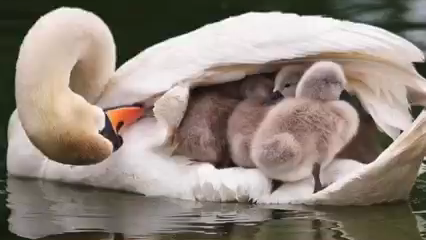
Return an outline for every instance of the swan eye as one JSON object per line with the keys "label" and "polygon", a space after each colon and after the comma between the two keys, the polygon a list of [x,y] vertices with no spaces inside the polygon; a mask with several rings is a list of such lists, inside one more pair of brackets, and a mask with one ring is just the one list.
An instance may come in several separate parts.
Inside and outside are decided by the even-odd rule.
{"label": "swan eye", "polygon": [[284,88],[287,88],[291,86],[292,85],[288,83],[284,85]]}

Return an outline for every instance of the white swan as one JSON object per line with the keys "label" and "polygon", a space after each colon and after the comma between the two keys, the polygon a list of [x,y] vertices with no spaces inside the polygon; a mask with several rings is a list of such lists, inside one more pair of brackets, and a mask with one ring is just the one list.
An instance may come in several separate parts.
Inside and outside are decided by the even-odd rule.
{"label": "white swan", "polygon": [[[113,73],[113,43],[106,32],[100,34],[106,27],[95,14],[79,9],[71,8],[60,8],[47,14],[37,21],[29,33],[39,30],[38,42],[28,34],[20,53],[17,70],[16,96],[19,115],[14,111],[9,121],[8,138],[7,168],[10,175],[39,178],[129,191],[148,195],[214,201],[245,201],[252,199],[260,203],[288,203],[360,205],[407,198],[416,177],[426,142],[426,113],[421,114],[412,125],[406,94],[408,87],[411,92],[410,101],[420,102],[426,91],[426,84],[412,66],[412,62],[423,61],[423,53],[409,42],[384,30],[370,26],[315,16],[301,16],[276,12],[264,13],[248,13],[205,26],[195,31],[163,42],[145,50]],[[321,192],[312,195],[313,184],[311,179],[285,185],[270,195],[270,181],[256,169],[233,168],[218,170],[208,164],[191,164],[186,157],[170,157],[157,148],[164,140],[167,129],[152,118],[143,119],[122,129],[124,144],[115,152],[99,164],[87,166],[69,166],[48,159],[44,154],[57,157],[45,148],[58,148],[66,146],[60,139],[37,140],[38,136],[51,136],[48,131],[56,131],[64,121],[74,125],[88,125],[79,129],[97,134],[104,122],[95,122],[80,112],[72,112],[78,102],[94,113],[103,114],[100,110],[87,102],[95,103],[101,107],[109,107],[142,101],[177,84],[183,92],[162,99],[181,108],[185,103],[185,85],[210,84],[240,79],[247,74],[279,68],[283,64],[278,60],[311,60],[330,58],[342,64],[348,77],[350,90],[356,94],[381,128],[396,139],[400,129],[407,130],[374,162],[366,166],[350,160],[336,162],[348,164],[332,165],[324,171],[322,182],[335,182]],[[67,94],[59,96],[62,106],[52,101],[58,84]],[[105,59],[97,59],[89,43],[95,43],[94,47],[104,50]],[[65,88],[70,73],[70,87],[85,98],[88,102]],[[62,108],[60,116],[52,117],[52,107]],[[49,143],[38,150],[30,142]],[[75,64],[77,59],[90,59],[89,64]],[[107,80],[108,74],[112,74],[105,88],[101,79]],[[85,47],[77,49],[73,46],[82,42]],[[35,103],[40,105],[35,109],[28,109]],[[100,78],[93,78],[105,68]],[[42,79],[47,76],[59,81]],[[46,123],[52,124],[52,128],[46,127]],[[159,105],[166,108],[171,106]]]}

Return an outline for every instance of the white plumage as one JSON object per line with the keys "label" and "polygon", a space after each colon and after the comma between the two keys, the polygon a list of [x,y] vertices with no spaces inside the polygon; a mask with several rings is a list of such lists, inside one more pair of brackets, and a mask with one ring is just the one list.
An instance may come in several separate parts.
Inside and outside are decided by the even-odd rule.
{"label": "white plumage", "polygon": [[[329,59],[342,64],[349,80],[349,90],[357,95],[380,128],[393,138],[397,138],[400,129],[405,130],[411,125],[406,85],[426,93],[426,82],[415,70],[411,63],[424,61],[423,53],[411,43],[400,37],[377,27],[317,16],[303,16],[273,12],[263,13],[248,13],[210,24],[189,33],[170,39],[146,49],[118,69],[103,92],[97,106],[108,107],[144,100],[155,94],[166,91],[178,84],[188,85],[211,84],[241,79],[246,75],[258,72],[275,70],[286,61]],[[279,199],[269,195],[270,182],[257,170],[237,168],[218,170],[207,164],[189,165],[186,157],[170,157],[155,148],[164,140],[165,128],[158,125],[151,119],[142,120],[123,131],[124,146],[100,164],[87,167],[71,167],[48,160],[28,141],[16,115],[11,116],[8,132],[8,170],[10,174],[48,179],[123,190],[146,194],[191,199],[218,201],[257,199],[262,203],[288,202],[293,190],[279,190],[275,194]],[[344,181],[338,185],[342,176],[358,170],[353,168],[330,166],[330,171],[336,172],[336,167],[342,174],[335,174],[338,188],[328,199],[327,204],[358,204],[372,203],[371,198],[367,201],[356,201],[338,193],[348,191]],[[400,152],[397,148],[379,157],[383,164],[377,164],[368,170],[374,177],[388,179],[386,169],[398,167],[401,161],[393,163]],[[309,181],[286,185],[290,189],[301,192],[304,188],[311,192]],[[418,169],[417,162],[425,152],[420,149],[417,154],[406,159],[406,163]],[[391,200],[406,197],[386,190],[387,195],[378,197],[375,201]],[[414,182],[410,170],[402,178],[408,181],[398,187],[409,190]],[[74,11],[78,12],[77,16],[88,13],[78,9],[61,8],[56,11],[57,17],[60,12],[70,14]],[[374,190],[368,188],[369,182],[361,177],[353,180],[364,186],[363,195]],[[416,142],[412,142],[410,148],[422,148],[426,141],[423,136]],[[170,108],[171,117],[175,120],[184,112]],[[82,21],[80,17],[70,18],[74,21]],[[310,195],[302,201],[308,202]]]}
{"label": "white plumage", "polygon": [[[210,24],[191,32],[165,41],[147,49],[119,68],[114,76],[115,80],[99,103],[103,106],[115,105],[140,100],[140,81],[157,81],[156,86],[143,91],[161,92],[168,89],[177,82],[187,79],[193,83],[200,82],[204,84],[241,79],[246,75],[261,71],[265,64],[275,62],[284,59],[289,60],[310,57],[333,60],[343,65],[349,79],[354,78],[349,84],[378,124],[388,135],[395,139],[400,130],[405,130],[412,120],[409,114],[409,106],[406,99],[405,86],[421,86],[426,92],[425,81],[414,69],[410,62],[420,62],[424,60],[423,52],[406,40],[382,29],[373,26],[317,16],[301,16],[294,14],[286,14],[275,12],[267,13],[248,13]],[[125,99],[121,98],[123,91],[129,93]],[[364,83],[366,87],[360,85],[358,81]],[[391,113],[388,109],[393,109]]]}

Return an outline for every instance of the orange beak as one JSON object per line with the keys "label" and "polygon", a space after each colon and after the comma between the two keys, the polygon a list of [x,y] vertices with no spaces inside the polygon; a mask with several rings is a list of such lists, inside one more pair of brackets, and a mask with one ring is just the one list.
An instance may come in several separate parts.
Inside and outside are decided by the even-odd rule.
{"label": "orange beak", "polygon": [[120,106],[112,108],[106,109],[104,109],[104,110],[110,121],[114,130],[117,134],[123,126],[127,126],[132,124],[134,123],[141,118],[145,116],[145,109],[143,106],[133,105],[129,105],[125,106]]}

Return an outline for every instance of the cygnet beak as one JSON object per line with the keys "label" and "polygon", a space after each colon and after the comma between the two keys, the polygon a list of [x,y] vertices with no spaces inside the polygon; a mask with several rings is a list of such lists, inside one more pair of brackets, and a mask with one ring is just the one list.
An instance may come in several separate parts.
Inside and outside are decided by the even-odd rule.
{"label": "cygnet beak", "polygon": [[339,99],[342,100],[344,100],[350,102],[351,98],[351,95],[345,90],[343,90],[340,95]]}
{"label": "cygnet beak", "polygon": [[134,123],[138,120],[146,115],[146,108],[142,105],[137,104],[133,105],[127,105],[104,109],[105,115],[105,125],[104,129],[99,133],[112,142],[113,146],[113,151],[118,150],[122,146],[123,142],[122,138],[119,134],[120,129],[124,126],[130,125]]}
{"label": "cygnet beak", "polygon": [[284,97],[283,96],[280,91],[275,91],[271,94],[270,99],[271,101],[275,101],[280,99]]}

